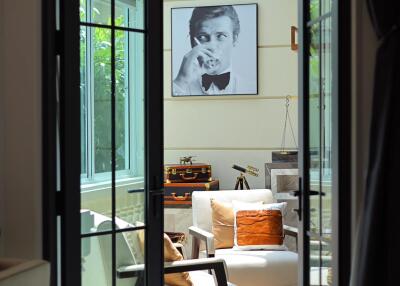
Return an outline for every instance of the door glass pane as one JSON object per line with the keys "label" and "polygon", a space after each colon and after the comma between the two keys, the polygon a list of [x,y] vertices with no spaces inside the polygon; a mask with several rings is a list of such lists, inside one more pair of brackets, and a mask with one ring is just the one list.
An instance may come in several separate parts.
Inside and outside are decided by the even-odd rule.
{"label": "door glass pane", "polygon": [[88,13],[89,11],[91,16],[86,18],[90,19],[90,23],[93,23],[107,25],[111,25],[112,21],[111,20],[111,0],[86,0],[90,5],[91,9],[88,9]]}
{"label": "door glass pane", "polygon": [[[81,23],[80,69],[81,75],[81,170],[81,233],[85,236],[81,238],[82,248],[82,285],[144,285],[143,272],[134,284],[131,279],[118,279],[113,284],[112,273],[120,266],[144,263],[144,239],[145,205],[144,178],[144,121],[144,63],[145,59],[144,44],[144,34],[130,31],[127,28],[133,20],[131,13],[138,4],[126,0],[115,0],[116,23],[122,26],[117,30],[111,26],[107,28],[89,27],[85,22]],[[95,0],[81,0],[81,21],[88,19],[94,23],[111,25],[111,1]],[[135,231],[127,230],[134,227],[144,228]],[[96,276],[95,282],[89,280],[89,276]],[[115,212],[115,228],[112,221]],[[116,243],[114,249],[112,243],[114,237]],[[113,99],[116,107],[113,112]],[[108,233],[99,235],[99,231]],[[113,174],[113,163],[115,168],[115,174]],[[128,231],[122,233],[121,228]],[[116,261],[116,265],[112,265],[112,261]]]}
{"label": "door glass pane", "polygon": [[[86,45],[80,45],[87,48],[80,50],[81,59],[85,57],[85,61],[81,60],[81,70],[82,78],[86,79],[84,91],[86,107],[81,109],[81,111],[86,111],[81,114],[81,126],[85,124],[87,131],[87,138],[81,146],[81,154],[87,154],[86,174],[81,174],[81,208],[95,212],[100,215],[110,218],[112,213],[111,202],[111,178],[111,163],[112,159],[111,148],[111,30],[100,28],[82,27],[81,29],[86,31],[85,38]],[[96,230],[96,228],[89,227],[82,230],[82,233],[88,233]]]}
{"label": "door glass pane", "polygon": [[321,42],[321,90],[323,106],[322,115],[322,123],[321,128],[322,136],[321,173],[323,195],[321,198],[321,235],[322,239],[321,248],[321,266],[322,272],[321,276],[324,281],[328,281],[328,276],[331,275],[332,254],[331,249],[331,240],[332,228],[331,224],[332,212],[332,48],[331,17],[327,17],[322,23]]}
{"label": "door glass pane", "polygon": [[331,219],[332,207],[331,203],[332,165],[332,89],[332,65],[331,61],[332,57],[331,44],[331,18],[328,18],[322,22],[322,35],[321,39],[323,46],[321,50],[322,91],[324,108],[322,113],[323,117],[323,124],[322,128],[323,132],[322,167],[323,190],[325,195],[322,198],[322,205],[321,205],[323,213],[321,224],[322,224],[322,235],[331,235]]}
{"label": "door glass pane", "polygon": [[112,252],[111,235],[103,235],[101,236],[96,236],[84,238],[81,241],[81,245],[82,257],[81,261],[82,265],[82,286],[107,286],[111,285],[112,272],[111,263]]}
{"label": "door glass pane", "polygon": [[93,71],[90,73],[93,78],[93,124],[94,130],[93,134],[94,156],[94,171],[96,174],[108,172],[111,172],[111,116],[111,30],[100,28],[94,28],[92,38],[92,50],[93,54],[92,63]]}
{"label": "door glass pane", "polygon": [[312,20],[317,19],[320,15],[320,1],[322,0],[310,0],[310,19]]}
{"label": "door glass pane", "polygon": [[117,185],[116,192],[116,216],[133,226],[144,222],[144,212],[145,198],[143,189],[144,187],[144,37],[141,33],[122,31],[116,31],[115,34],[116,59],[115,63],[116,87],[116,159],[117,179],[131,180],[132,183],[125,187]]}
{"label": "door glass pane", "polygon": [[[320,185],[319,181],[320,175],[320,102],[320,69],[319,46],[319,35],[320,33],[319,24],[311,26],[311,35],[310,37],[311,41],[309,61],[309,92],[310,90],[309,99],[309,140],[310,148],[309,152],[310,168],[310,190],[316,191],[320,192]],[[310,196],[310,224],[309,229],[314,233],[319,233],[319,225],[320,217],[319,200],[319,196]]]}
{"label": "door glass pane", "polygon": [[[120,233],[116,234],[116,269],[122,266],[133,265],[144,265],[145,261],[144,248],[145,234],[145,230],[140,230],[136,231],[132,231]],[[116,286],[128,286],[132,285],[139,286],[144,286],[144,271],[138,271],[134,277],[122,279],[117,279]]]}
{"label": "door glass pane", "polygon": [[332,7],[332,0],[321,0],[321,13],[322,15],[331,11]]}
{"label": "door glass pane", "polygon": [[129,137],[130,133],[129,126],[129,106],[130,102],[129,81],[129,60],[130,52],[128,42],[128,32],[116,31],[115,34],[115,72],[116,114],[115,138],[116,142],[116,170],[129,170],[129,164],[130,152],[129,145]]}
{"label": "door glass pane", "polygon": [[144,29],[144,0],[116,0],[115,11],[115,18],[116,16],[115,25],[117,26],[133,28],[138,29]]}
{"label": "door glass pane", "polygon": [[328,17],[323,20],[311,26],[310,31],[311,36],[310,46],[309,69],[309,118],[310,122],[309,129],[310,153],[310,190],[318,192],[310,196],[310,269],[309,269],[311,285],[328,285],[328,280],[332,279],[331,275],[332,273],[331,265],[332,261],[331,242],[331,236],[332,228],[331,224],[332,210],[331,192],[332,180],[332,97],[332,61],[331,38],[331,17]]}
{"label": "door glass pane", "polygon": [[86,4],[86,0],[80,0],[80,6],[79,10],[80,16],[80,21],[82,22],[86,22],[87,20],[87,15]]}
{"label": "door glass pane", "polygon": [[80,31],[80,116],[81,140],[80,144],[81,150],[81,173],[83,177],[87,177],[87,147],[86,149],[88,139],[87,134],[87,128],[88,120],[87,122],[88,110],[88,103],[87,105],[88,97],[88,90],[89,86],[87,78],[87,42],[87,37],[88,35],[86,27],[82,27]]}

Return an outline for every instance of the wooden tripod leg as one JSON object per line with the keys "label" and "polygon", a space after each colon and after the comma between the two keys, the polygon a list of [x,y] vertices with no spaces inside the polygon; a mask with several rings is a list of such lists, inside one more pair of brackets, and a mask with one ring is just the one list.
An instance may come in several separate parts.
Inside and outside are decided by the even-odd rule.
{"label": "wooden tripod leg", "polygon": [[240,178],[240,190],[243,190],[243,178]]}
{"label": "wooden tripod leg", "polygon": [[250,188],[246,178],[244,176],[243,180],[244,178],[244,182],[247,190],[250,190]]}
{"label": "wooden tripod leg", "polygon": [[239,184],[239,180],[240,182],[239,177],[237,177],[236,184],[235,183],[235,188],[233,189],[238,190]]}

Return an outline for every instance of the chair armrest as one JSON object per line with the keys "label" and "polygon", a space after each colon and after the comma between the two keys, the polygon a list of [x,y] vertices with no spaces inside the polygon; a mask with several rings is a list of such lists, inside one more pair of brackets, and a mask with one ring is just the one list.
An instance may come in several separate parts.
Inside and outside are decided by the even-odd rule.
{"label": "chair armrest", "polygon": [[287,235],[292,236],[296,238],[298,237],[298,229],[295,227],[293,227],[285,225],[283,226],[284,230],[284,234]]}
{"label": "chair armrest", "polygon": [[165,263],[164,272],[166,274],[173,273],[177,273],[185,271],[211,270],[215,270],[214,271],[218,286],[227,286],[227,274],[225,261],[223,259],[215,258],[202,258],[204,259],[199,259],[185,260]]}
{"label": "chair armrest", "polygon": [[207,257],[213,257],[215,256],[214,239],[214,235],[211,233],[194,226],[190,226],[192,227],[189,227],[189,234],[193,236],[195,238],[205,242],[206,246],[206,253]]}
{"label": "chair armrest", "polygon": [[117,270],[117,277],[120,278],[127,278],[138,277],[142,276],[145,269],[145,264],[138,264],[136,265],[132,265],[119,267]]}
{"label": "chair armrest", "polygon": [[[210,258],[201,259],[185,260],[164,263],[164,272],[165,274],[185,272],[186,271],[210,270],[214,270],[218,285],[219,286],[226,286],[227,284],[226,265],[224,259]],[[118,268],[117,273],[118,278],[125,278],[138,277],[140,273],[143,273],[144,269],[144,264],[137,265],[126,266]]]}

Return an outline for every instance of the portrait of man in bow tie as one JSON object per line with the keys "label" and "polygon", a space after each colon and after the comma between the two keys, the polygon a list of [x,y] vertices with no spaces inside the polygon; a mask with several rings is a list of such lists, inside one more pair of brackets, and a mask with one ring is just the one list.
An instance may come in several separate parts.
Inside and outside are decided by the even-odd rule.
{"label": "portrait of man in bow tie", "polygon": [[[197,7],[192,9],[188,27],[190,48],[182,57],[179,66],[174,51],[177,43],[172,42],[173,58],[175,55],[175,65],[173,61],[173,77],[172,96],[229,95],[257,94],[257,73],[256,10],[255,4],[243,5],[232,5]],[[241,44],[242,51],[236,51],[238,46],[244,20],[254,21],[254,30],[251,35],[253,40]],[[254,10],[254,19],[239,19],[237,8],[250,16]],[[174,16],[182,20],[182,15],[173,14],[172,34],[174,34]],[[245,27],[251,27],[251,23],[246,23]]]}

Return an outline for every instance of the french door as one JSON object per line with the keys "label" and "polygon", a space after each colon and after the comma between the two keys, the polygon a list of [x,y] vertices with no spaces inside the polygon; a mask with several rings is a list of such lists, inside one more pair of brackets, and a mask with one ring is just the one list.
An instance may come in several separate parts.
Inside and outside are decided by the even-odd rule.
{"label": "french door", "polygon": [[301,228],[300,226],[300,272],[299,285],[344,285],[349,282],[350,260],[350,202],[351,198],[350,191],[350,116],[350,44],[349,4],[339,0],[303,0],[299,10],[300,27],[299,82],[300,102],[299,106],[300,138],[300,159],[299,166],[301,179],[299,197]]}
{"label": "french door", "polygon": [[[56,46],[59,88],[59,187],[57,192],[59,273],[58,283],[53,285],[111,286],[118,285],[163,285],[163,210],[162,205],[163,161],[162,24],[162,2],[141,0],[58,0],[56,5],[57,15]],[[119,279],[117,270],[121,263],[139,266],[134,278]]]}

